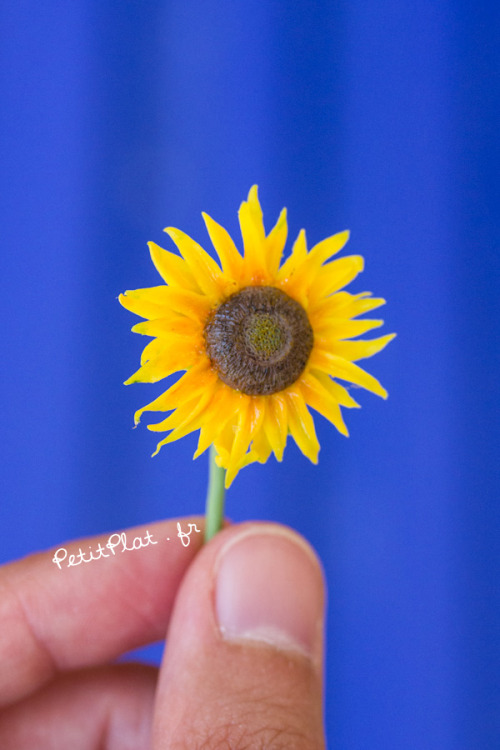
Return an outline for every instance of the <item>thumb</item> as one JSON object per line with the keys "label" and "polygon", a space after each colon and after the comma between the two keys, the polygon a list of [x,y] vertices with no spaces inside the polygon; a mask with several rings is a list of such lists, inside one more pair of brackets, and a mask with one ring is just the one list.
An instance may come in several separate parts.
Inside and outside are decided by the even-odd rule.
{"label": "thumb", "polygon": [[198,554],[183,580],[172,616],[164,659],[160,672],[155,711],[153,749],[158,750],[175,749],[255,748],[299,750],[320,750],[325,747],[322,717],[322,652],[324,595],[321,568],[314,553],[303,539],[287,528],[271,524],[250,523],[224,529]]}

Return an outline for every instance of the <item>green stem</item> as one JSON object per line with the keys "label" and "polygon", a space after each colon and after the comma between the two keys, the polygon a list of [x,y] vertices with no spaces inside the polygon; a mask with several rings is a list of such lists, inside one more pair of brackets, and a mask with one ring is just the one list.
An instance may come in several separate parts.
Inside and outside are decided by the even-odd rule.
{"label": "green stem", "polygon": [[225,470],[217,466],[215,462],[215,449],[213,445],[210,447],[209,468],[209,481],[206,505],[206,516],[205,541],[207,542],[222,528],[224,517],[224,512],[225,490],[224,484],[225,478]]}

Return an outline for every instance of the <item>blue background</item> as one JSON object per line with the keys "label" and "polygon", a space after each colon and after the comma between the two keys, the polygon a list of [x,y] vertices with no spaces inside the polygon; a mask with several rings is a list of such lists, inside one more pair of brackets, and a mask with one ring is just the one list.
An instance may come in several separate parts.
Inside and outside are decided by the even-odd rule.
{"label": "blue background", "polygon": [[120,385],[136,369],[144,339],[129,332],[136,319],[115,300],[122,290],[158,284],[145,241],[169,242],[160,230],[171,223],[208,245],[200,214],[204,209],[237,236],[237,209],[252,183],[258,183],[268,229],[286,204],[292,236],[305,226],[311,244],[348,226],[353,232],[348,250],[365,255],[367,270],[349,289],[387,297],[385,332],[398,331],[398,339],[366,365],[391,392],[387,403],[360,390],[362,410],[346,413],[351,436],[347,441],[319,417],[320,464],[314,468],[290,443],[282,465],[252,466],[240,474],[227,499],[232,519],[271,518],[297,527],[320,552],[329,584],[327,691],[327,725],[330,744],[341,750],[484,750],[500,747],[499,662],[500,635],[498,462],[499,178],[499,7],[498,3],[373,0],[297,2],[250,0],[133,2],[17,0],[0,8],[2,319],[1,557],[5,560],[73,538],[182,514],[203,513],[206,478],[206,459],[191,463],[196,438],[186,438],[150,458],[156,438],[144,428],[131,431],[133,411],[160,393],[161,386]]}

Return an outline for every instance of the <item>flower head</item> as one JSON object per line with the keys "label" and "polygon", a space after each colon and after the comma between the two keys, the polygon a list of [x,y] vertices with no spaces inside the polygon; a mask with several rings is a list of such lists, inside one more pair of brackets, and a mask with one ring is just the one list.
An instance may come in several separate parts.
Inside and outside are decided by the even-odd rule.
{"label": "flower head", "polygon": [[213,443],[219,465],[227,469],[225,486],[229,486],[240,469],[252,462],[266,462],[272,452],[280,462],[289,433],[303,453],[316,464],[319,446],[309,406],[325,417],[344,435],[349,435],[339,408],[359,406],[339,380],[359,386],[385,398],[388,394],[376,379],[354,363],[383,349],[395,334],[368,340],[356,338],[384,322],[358,317],[382,305],[385,301],[366,292],[353,295],[343,290],[363,269],[363,257],[355,255],[329,260],[343,248],[350,235],[345,231],[323,240],[308,251],[304,229],[299,233],[289,257],[281,264],[287,233],[286,209],[282,211],[274,228],[266,236],[256,185],[238,211],[244,251],[242,255],[225,229],[207,215],[203,214],[208,233],[219,258],[220,266],[202,247],[182,231],[170,227],[165,230],[177,246],[181,256],[149,242],[152,259],[165,285],[127,292],[119,297],[122,306],[145,319],[131,330],[152,338],[143,351],[140,369],[125,382],[156,382],[178,371],[186,372],[160,396],[135,414],[136,425],[144,411],[171,412],[162,422],[148,426],[150,430],[170,433],[159,442],[157,448],[200,429],[195,459]]}

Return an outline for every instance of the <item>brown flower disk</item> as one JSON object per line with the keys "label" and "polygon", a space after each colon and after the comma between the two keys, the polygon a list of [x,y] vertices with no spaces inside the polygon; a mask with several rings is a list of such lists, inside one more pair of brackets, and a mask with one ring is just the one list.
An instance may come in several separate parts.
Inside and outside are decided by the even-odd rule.
{"label": "brown flower disk", "polygon": [[229,386],[247,395],[270,395],[285,389],[296,381],[304,370],[313,346],[313,331],[305,311],[300,304],[278,288],[267,286],[249,286],[234,294],[221,304],[209,318],[205,327],[206,351],[221,380]]}

